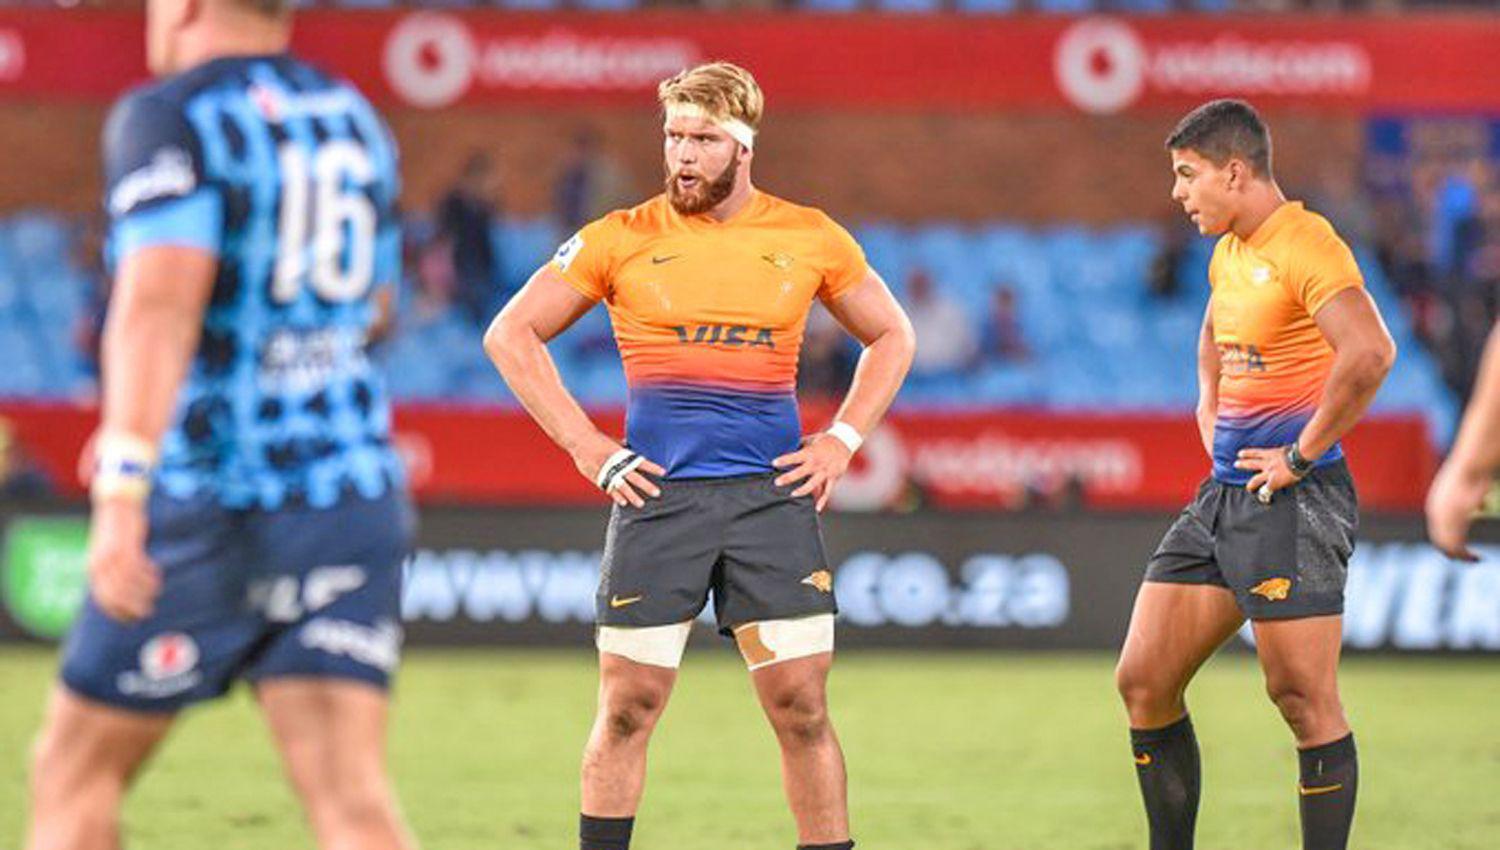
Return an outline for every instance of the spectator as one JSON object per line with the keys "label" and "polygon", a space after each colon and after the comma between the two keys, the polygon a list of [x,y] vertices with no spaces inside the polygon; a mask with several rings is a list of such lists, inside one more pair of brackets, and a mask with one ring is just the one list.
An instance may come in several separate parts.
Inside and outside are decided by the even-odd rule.
{"label": "spectator", "polygon": [[975,327],[968,313],[960,303],[937,292],[927,271],[916,269],[908,276],[906,307],[916,335],[917,349],[911,373],[920,377],[934,377],[957,374],[975,363],[979,350]]}
{"label": "spectator", "polygon": [[1376,226],[1371,200],[1364,188],[1355,168],[1341,161],[1330,160],[1323,168],[1316,188],[1311,197],[1309,206],[1329,220],[1350,244],[1368,244],[1374,237]]}
{"label": "spectator", "polygon": [[1018,362],[1029,358],[1029,352],[1022,332],[1015,292],[1010,286],[1000,285],[993,292],[990,302],[990,311],[986,319],[981,338],[980,351],[985,359],[996,362]]}
{"label": "spectator", "polygon": [[857,362],[857,354],[848,343],[848,337],[829,313],[818,304],[809,314],[799,365],[798,384],[799,394],[808,399],[837,399],[848,390]]}
{"label": "spectator", "polygon": [[1150,292],[1157,298],[1167,301],[1175,298],[1181,290],[1180,280],[1182,268],[1189,255],[1191,240],[1197,238],[1197,230],[1174,212],[1170,220],[1161,225],[1163,240],[1161,248],[1153,259],[1148,274],[1147,284]]}
{"label": "spectator", "polygon": [[624,168],[603,150],[599,133],[593,127],[583,127],[574,134],[571,154],[554,187],[555,214],[566,230],[571,232],[615,209],[627,205],[632,187]]}
{"label": "spectator", "polygon": [[500,257],[492,239],[492,227],[502,210],[499,176],[488,154],[476,151],[465,164],[457,182],[440,204],[437,217],[439,239],[446,239],[451,246],[452,263],[456,279],[454,302],[477,327],[485,328],[504,300],[503,288],[508,282],[502,280]]}
{"label": "spectator", "polygon": [[35,500],[54,496],[55,490],[49,477],[30,458],[16,435],[14,425],[8,420],[0,417],[0,500]]}

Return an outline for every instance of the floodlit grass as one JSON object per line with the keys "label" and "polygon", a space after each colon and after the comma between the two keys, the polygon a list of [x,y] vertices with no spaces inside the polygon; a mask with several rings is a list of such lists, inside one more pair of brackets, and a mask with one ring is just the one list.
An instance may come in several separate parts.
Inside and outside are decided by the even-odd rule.
{"label": "floodlit grass", "polygon": [[[848,652],[839,658],[833,681],[833,713],[849,762],[853,825],[862,850],[1133,850],[1146,846],[1130,751],[1106,655]],[[576,845],[577,765],[595,701],[594,661],[589,651],[412,650],[399,682],[391,745],[393,765],[407,814],[427,850],[565,850]],[[1345,662],[1344,693],[1362,754],[1359,812],[1353,846],[1365,850],[1493,850],[1500,842],[1500,667],[1493,660],[1353,659]],[[796,837],[781,794],[776,748],[735,655],[699,645],[690,654],[652,749],[647,795],[637,823],[636,850],[791,849]],[[242,688],[222,702],[188,712],[133,794],[126,815],[130,846],[147,850],[290,850],[313,846],[248,693]],[[1206,768],[1199,850],[1265,850],[1297,847],[1296,760],[1289,736],[1265,698],[1254,659],[1230,654],[1207,667],[1190,695]],[[0,848],[18,847],[25,814],[25,761],[55,664],[47,650],[12,647],[0,649]]]}

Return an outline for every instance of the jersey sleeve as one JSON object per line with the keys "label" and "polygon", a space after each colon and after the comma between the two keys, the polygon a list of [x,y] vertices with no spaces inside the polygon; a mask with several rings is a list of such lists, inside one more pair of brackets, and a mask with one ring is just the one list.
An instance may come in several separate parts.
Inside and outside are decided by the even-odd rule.
{"label": "jersey sleeve", "polygon": [[603,300],[608,296],[615,260],[615,248],[619,241],[623,226],[611,215],[586,225],[558,248],[549,264],[576,291],[595,302]]}
{"label": "jersey sleeve", "polygon": [[223,196],[205,177],[201,145],[178,106],[147,95],[131,95],[120,102],[108,118],[103,137],[103,161],[106,186],[105,209],[110,225],[111,254],[118,260],[142,248],[164,245],[198,248],[216,255],[220,248],[224,215]]}
{"label": "jersey sleeve", "polygon": [[1310,242],[1299,257],[1301,267],[1295,279],[1291,281],[1296,298],[1310,316],[1314,316],[1334,296],[1346,288],[1364,286],[1362,274],[1349,247],[1336,235],[1329,233]]}
{"label": "jersey sleeve", "polygon": [[825,227],[827,231],[827,255],[818,296],[825,304],[836,301],[864,280],[870,270],[863,250],[850,233],[835,221],[825,216]]}

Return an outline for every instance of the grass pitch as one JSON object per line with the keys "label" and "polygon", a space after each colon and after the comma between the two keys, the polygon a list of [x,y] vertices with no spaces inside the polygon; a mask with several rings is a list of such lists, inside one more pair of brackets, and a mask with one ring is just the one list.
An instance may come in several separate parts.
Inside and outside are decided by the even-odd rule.
{"label": "grass pitch", "polygon": [[[853,830],[862,850],[1137,850],[1147,845],[1124,724],[1111,684],[1112,659],[1104,655],[852,653],[841,655],[832,684],[833,714],[849,760]],[[427,850],[564,850],[576,846],[577,764],[594,705],[593,655],[580,651],[412,651],[398,684],[391,748],[394,770],[408,816]],[[1493,660],[1353,659],[1345,663],[1344,692],[1362,755],[1359,814],[1352,846],[1361,850],[1491,850],[1500,845],[1500,665]],[[637,824],[636,850],[786,850],[796,838],[782,799],[775,746],[737,656],[699,643],[688,656],[676,693],[653,743],[647,793]],[[240,688],[228,700],[189,712],[138,785],[125,814],[131,847],[140,850],[288,850],[313,847],[247,692]],[[1253,658],[1231,654],[1208,665],[1190,695],[1206,768],[1199,850],[1291,850],[1298,846],[1295,750],[1264,694]],[[55,664],[51,651],[0,647],[0,850],[18,847],[24,818],[26,756]]]}

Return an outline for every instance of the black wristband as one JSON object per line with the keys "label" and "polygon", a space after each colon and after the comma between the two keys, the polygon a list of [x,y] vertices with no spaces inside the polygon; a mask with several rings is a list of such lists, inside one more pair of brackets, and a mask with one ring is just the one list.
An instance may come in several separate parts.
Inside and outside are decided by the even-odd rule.
{"label": "black wristband", "polygon": [[1285,457],[1290,471],[1298,478],[1304,477],[1314,469],[1314,461],[1305,458],[1301,453],[1297,443],[1294,442],[1286,446]]}

